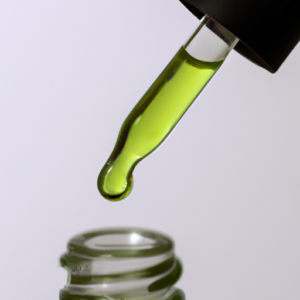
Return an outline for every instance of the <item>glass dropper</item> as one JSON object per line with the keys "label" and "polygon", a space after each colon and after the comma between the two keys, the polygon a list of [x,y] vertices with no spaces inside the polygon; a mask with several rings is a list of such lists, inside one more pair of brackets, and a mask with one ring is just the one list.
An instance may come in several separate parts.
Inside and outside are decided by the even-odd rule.
{"label": "glass dropper", "polygon": [[114,148],[109,158],[99,174],[98,181],[98,188],[103,197],[111,201],[118,201],[128,196],[133,186],[133,171],[138,163],[157,148],[166,138],[199,94],[221,66],[229,53],[238,41],[238,38],[210,17],[206,15],[201,19],[200,24],[187,41],[180,49],[141,99],[136,105],[125,120],[121,128]]}

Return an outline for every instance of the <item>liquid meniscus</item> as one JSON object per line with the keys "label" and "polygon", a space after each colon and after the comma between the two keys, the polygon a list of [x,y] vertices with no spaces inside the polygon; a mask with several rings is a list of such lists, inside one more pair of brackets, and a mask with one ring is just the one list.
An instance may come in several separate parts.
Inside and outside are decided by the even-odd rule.
{"label": "liquid meniscus", "polygon": [[156,149],[165,139],[195,99],[222,64],[225,59],[215,62],[207,62],[198,60],[189,55],[185,48],[181,47],[169,64],[133,109],[124,122],[120,130],[115,147],[108,160],[100,172],[98,179],[98,188],[103,197],[112,201],[118,201],[128,196],[132,189],[133,185],[133,178],[132,174],[135,167],[140,161]]}

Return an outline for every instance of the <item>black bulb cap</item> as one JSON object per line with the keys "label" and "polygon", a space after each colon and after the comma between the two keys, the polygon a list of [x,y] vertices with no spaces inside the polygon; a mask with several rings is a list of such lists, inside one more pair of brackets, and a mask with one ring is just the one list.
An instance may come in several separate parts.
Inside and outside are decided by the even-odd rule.
{"label": "black bulb cap", "polygon": [[180,0],[197,18],[201,19],[206,14],[214,19],[240,39],[240,42],[235,46],[235,50],[251,61],[273,73],[277,71],[282,64],[300,40],[300,0]]}

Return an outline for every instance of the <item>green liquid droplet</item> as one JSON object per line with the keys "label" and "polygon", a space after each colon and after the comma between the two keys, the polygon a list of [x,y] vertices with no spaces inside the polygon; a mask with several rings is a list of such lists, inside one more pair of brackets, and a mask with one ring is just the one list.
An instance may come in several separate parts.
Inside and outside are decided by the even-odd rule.
{"label": "green liquid droplet", "polygon": [[183,46],[146,93],[133,109],[124,122],[120,130],[118,138],[114,149],[106,164],[101,171],[98,180],[98,188],[103,197],[112,201],[118,201],[128,196],[132,189],[133,185],[133,179],[132,174],[135,167],[140,161],[156,149],[165,139],[201,91],[223,63],[224,59],[217,62],[206,62],[198,60],[189,55]]}

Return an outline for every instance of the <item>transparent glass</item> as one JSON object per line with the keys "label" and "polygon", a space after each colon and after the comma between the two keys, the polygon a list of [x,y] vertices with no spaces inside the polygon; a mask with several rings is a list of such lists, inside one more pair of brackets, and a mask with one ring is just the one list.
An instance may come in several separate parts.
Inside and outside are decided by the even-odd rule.
{"label": "transparent glass", "polygon": [[68,280],[66,285],[60,292],[60,300],[67,300],[134,299],[181,300],[185,299],[183,292],[173,286],[181,276],[182,270],[181,264],[175,256],[174,251],[174,242],[167,236],[159,233],[141,229],[131,228],[110,228],[89,232],[75,236],[69,242],[67,248],[67,253],[62,256],[60,260],[61,266],[65,268],[68,272]]}
{"label": "transparent glass", "polygon": [[199,94],[221,66],[228,54],[238,41],[236,37],[219,24],[209,17],[205,16],[195,31],[184,45],[180,48],[178,52],[127,117],[122,126],[115,146],[108,160],[102,169],[98,178],[98,188],[103,197],[112,201],[118,201],[128,196],[132,189],[133,183],[133,171],[138,163],[157,148],[166,138]]}

